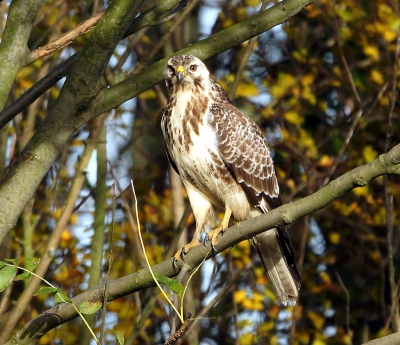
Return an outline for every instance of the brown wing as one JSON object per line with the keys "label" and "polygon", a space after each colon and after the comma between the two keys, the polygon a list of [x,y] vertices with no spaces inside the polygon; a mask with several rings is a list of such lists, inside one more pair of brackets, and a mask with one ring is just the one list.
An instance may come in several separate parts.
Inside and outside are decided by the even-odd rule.
{"label": "brown wing", "polygon": [[[264,138],[260,130],[255,123],[231,104],[225,103],[222,104],[214,103],[210,110],[210,124],[215,128],[219,141],[219,150],[222,157],[232,174],[241,185],[249,200],[254,206],[259,208],[263,213],[280,206],[282,202],[279,195],[279,188],[270,151]],[[286,230],[282,225],[277,228],[277,240],[276,240],[285,259],[289,270],[296,286],[295,290],[299,288],[301,283],[301,277],[297,269],[289,237]],[[267,270],[267,265],[264,256],[268,257],[271,255],[263,252],[269,247],[265,245],[266,240],[262,234],[255,237],[259,244],[254,243]]]}
{"label": "brown wing", "polygon": [[279,194],[279,189],[269,148],[260,130],[254,122],[232,105],[227,103],[221,104],[214,103],[210,110],[210,123],[216,130],[219,141],[219,150],[223,159],[235,178],[242,186],[250,202],[256,207],[260,207],[263,212],[266,212],[281,205]]}

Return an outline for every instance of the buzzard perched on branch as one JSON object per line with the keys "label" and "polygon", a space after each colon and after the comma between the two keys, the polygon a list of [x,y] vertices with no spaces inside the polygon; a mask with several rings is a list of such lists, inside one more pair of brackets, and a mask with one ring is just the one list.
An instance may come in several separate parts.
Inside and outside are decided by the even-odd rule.
{"label": "buzzard perched on branch", "polygon": [[[269,149],[262,133],[255,123],[234,106],[222,88],[209,76],[209,72],[201,60],[191,55],[180,55],[169,59],[165,72],[165,79],[170,97],[162,118],[162,128],[166,143],[167,153],[172,165],[183,181],[196,219],[196,230],[192,241],[184,246],[175,256],[176,260],[200,243],[201,233],[213,213],[213,209],[223,211],[225,216],[219,227],[209,232],[207,236],[215,248],[219,233],[227,229],[231,217],[240,222],[257,216],[281,205],[281,201],[272,158]],[[286,306],[288,300],[296,301],[301,282],[301,278],[296,266],[290,242],[285,228],[279,227],[254,236],[250,241],[256,248],[280,301]]]}

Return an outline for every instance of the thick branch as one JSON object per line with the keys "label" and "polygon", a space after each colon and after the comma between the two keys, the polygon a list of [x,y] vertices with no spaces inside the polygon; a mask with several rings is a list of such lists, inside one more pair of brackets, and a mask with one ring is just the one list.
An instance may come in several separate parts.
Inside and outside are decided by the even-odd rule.
{"label": "thick branch", "polygon": [[7,23],[0,45],[0,109],[2,109],[6,102],[12,85],[18,72],[23,65],[23,61],[27,48],[27,44],[35,18],[42,5],[43,0],[34,0],[30,1],[16,0],[11,2],[7,19]]}
{"label": "thick branch", "polygon": [[[222,251],[245,239],[249,239],[255,235],[282,224],[289,224],[298,218],[319,210],[354,188],[364,186],[374,179],[385,174],[400,174],[400,143],[387,153],[380,156],[372,162],[351,171],[334,180],[317,192],[307,197],[282,206],[258,217],[238,224],[230,228],[219,238],[217,247],[218,251]],[[28,340],[38,339],[50,330],[78,316],[71,304],[61,304],[41,314],[30,322],[13,336],[16,344],[33,344]],[[110,282],[108,298],[109,301],[151,287],[155,285],[148,268]],[[185,257],[185,262],[179,260],[178,265],[185,265],[192,269],[201,263],[205,256],[211,257],[216,254],[209,253],[210,242],[207,247],[200,245],[190,250]],[[85,301],[95,302],[103,300],[104,285],[100,285],[73,298],[73,303],[78,306]],[[170,258],[152,267],[154,272],[171,277],[176,276],[180,271],[174,269],[173,259]],[[11,339],[7,344],[14,344]]]}

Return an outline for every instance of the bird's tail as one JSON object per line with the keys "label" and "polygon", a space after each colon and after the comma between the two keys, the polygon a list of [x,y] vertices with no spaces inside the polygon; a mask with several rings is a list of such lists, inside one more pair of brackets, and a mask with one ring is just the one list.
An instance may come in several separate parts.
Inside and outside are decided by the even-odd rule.
{"label": "bird's tail", "polygon": [[288,300],[292,301],[295,304],[301,284],[301,276],[297,269],[289,239],[284,228],[278,227],[279,228],[267,231],[256,236],[250,240],[257,250],[263,264],[277,296],[283,305],[287,305]]}

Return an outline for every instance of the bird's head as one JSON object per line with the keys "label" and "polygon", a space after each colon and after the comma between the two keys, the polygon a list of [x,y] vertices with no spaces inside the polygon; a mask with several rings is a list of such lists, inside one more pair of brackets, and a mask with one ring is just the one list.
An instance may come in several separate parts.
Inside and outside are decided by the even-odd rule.
{"label": "bird's head", "polygon": [[168,62],[164,74],[167,87],[170,94],[173,94],[180,90],[184,91],[200,87],[204,89],[204,81],[209,77],[209,73],[206,67],[202,61],[194,56],[190,55],[179,55],[171,58]]}

